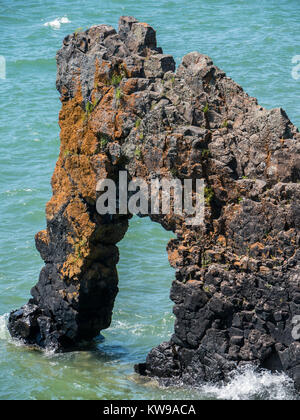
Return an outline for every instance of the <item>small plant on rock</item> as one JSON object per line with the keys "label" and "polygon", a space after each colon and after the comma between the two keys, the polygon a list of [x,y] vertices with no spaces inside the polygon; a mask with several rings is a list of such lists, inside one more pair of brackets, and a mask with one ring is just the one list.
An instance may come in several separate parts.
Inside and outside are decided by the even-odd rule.
{"label": "small plant on rock", "polygon": [[117,87],[116,89],[116,93],[115,93],[117,101],[121,101],[119,100],[121,99],[123,95],[121,90],[120,87]]}
{"label": "small plant on rock", "polygon": [[103,149],[107,146],[108,142],[108,139],[104,137],[101,137],[100,140],[99,144],[100,144],[101,149]]}
{"label": "small plant on rock", "polygon": [[211,153],[209,149],[203,149],[201,152],[202,159],[203,158],[209,158],[211,155]]}
{"label": "small plant on rock", "polygon": [[135,150],[135,156],[138,160],[141,159],[142,153],[140,148],[138,146]]}
{"label": "small plant on rock", "polygon": [[122,74],[118,74],[114,73],[111,78],[111,84],[116,87],[120,84],[123,78],[123,75]]}
{"label": "small plant on rock", "polygon": [[221,128],[227,128],[228,126],[228,121],[226,120],[224,121],[223,122],[221,126]]}
{"label": "small plant on rock", "polygon": [[89,100],[88,99],[85,105],[85,114],[84,118],[85,120],[89,118],[90,114],[94,111],[95,107],[98,105],[99,101],[100,100],[96,99],[92,102]]}
{"label": "small plant on rock", "polygon": [[141,120],[139,117],[135,122],[135,127],[137,130],[140,126],[141,124]]}
{"label": "small plant on rock", "polygon": [[210,187],[205,187],[204,191],[205,203],[208,205],[210,205],[212,200],[213,200],[214,196],[214,192],[212,188]]}
{"label": "small plant on rock", "polygon": [[84,28],[80,27],[76,29],[75,29],[74,33],[75,37],[78,37],[76,36],[84,30],[82,29]]}

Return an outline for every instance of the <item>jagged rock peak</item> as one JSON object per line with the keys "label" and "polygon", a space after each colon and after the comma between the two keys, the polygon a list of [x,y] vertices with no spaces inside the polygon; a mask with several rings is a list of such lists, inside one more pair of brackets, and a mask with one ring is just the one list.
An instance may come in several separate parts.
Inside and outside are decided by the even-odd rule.
{"label": "jagged rock peak", "polygon": [[115,66],[121,63],[129,69],[131,69],[134,62],[139,62],[139,67],[135,69],[134,75],[138,77],[162,77],[165,72],[175,70],[175,63],[173,58],[169,55],[164,55],[162,49],[157,47],[156,38],[156,33],[152,27],[148,24],[139,22],[133,17],[121,17],[119,21],[119,31],[117,32],[112,26],[106,25],[96,25],[83,32],[77,32],[67,36],[63,42],[63,48],[57,52],[57,58],[58,69],[57,78],[57,88],[60,93],[69,97],[74,97],[76,91],[78,86],[78,79],[76,76],[80,75],[80,80],[82,87],[82,92],[85,99],[89,97],[93,89],[94,84],[95,62],[105,60],[112,61]]}

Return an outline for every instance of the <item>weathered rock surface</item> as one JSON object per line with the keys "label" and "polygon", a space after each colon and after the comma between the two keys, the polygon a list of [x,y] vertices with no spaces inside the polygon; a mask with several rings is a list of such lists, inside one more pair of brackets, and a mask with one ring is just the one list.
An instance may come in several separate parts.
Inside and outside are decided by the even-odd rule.
{"label": "weathered rock surface", "polygon": [[186,55],[175,73],[174,59],[157,47],[154,29],[129,17],[121,17],[118,31],[107,25],[95,26],[84,32],[67,36],[57,56],[58,71],[57,88],[61,94],[62,108],[60,114],[61,150],[52,180],[53,196],[46,207],[47,229],[36,234],[36,245],[45,263],[28,305],[10,314],[9,327],[11,334],[27,343],[60,350],[70,349],[82,340],[90,340],[110,325],[118,281],[116,266],[118,259],[117,243],[125,235],[130,215],[100,216],[96,210],[96,183],[102,178],[118,179],[118,170],[127,170],[130,178],[139,176],[149,181],[155,177],[204,178],[206,182],[206,202],[205,225],[191,228],[179,215],[152,215],[152,219],[178,236],[168,244],[169,261],[176,270],[176,278],[170,291],[176,317],[174,334],[169,342],[162,344],[150,352],[145,363],[135,367],[139,373],[160,378],[167,383],[178,380],[194,385],[200,381],[225,379],[231,370],[246,363],[265,368],[284,371],[294,379],[300,389],[300,342],[293,337],[293,317],[300,314],[300,206],[300,134],[282,109],[266,110],[214,65],[210,58],[196,52]]}

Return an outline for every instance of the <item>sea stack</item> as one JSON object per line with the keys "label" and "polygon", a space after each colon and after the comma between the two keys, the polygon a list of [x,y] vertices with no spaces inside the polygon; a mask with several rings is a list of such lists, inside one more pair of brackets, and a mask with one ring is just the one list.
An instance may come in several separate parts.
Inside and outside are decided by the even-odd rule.
{"label": "sea stack", "polygon": [[205,179],[205,218],[203,226],[188,226],[184,217],[176,214],[151,214],[149,218],[176,234],[167,247],[170,263],[175,270],[175,278],[171,288],[171,298],[174,302],[175,328],[170,340],[151,350],[146,359],[134,368],[141,374],[157,378],[166,384],[180,383],[196,385],[203,381],[217,381],[226,379],[232,370],[247,364],[257,367],[286,372],[300,390],[300,334],[297,324],[300,318],[300,134],[281,108],[267,110],[217,67],[209,57],[197,52],[186,54],[176,71],[174,59],[157,47],[155,29],[130,17],[120,17],[118,33],[112,26],[101,25],[67,36],[57,54],[57,88],[61,95],[62,106],[59,117],[61,132],[61,149],[52,180],[53,195],[46,207],[47,228],[36,235],[36,245],[45,263],[37,283],[31,291],[32,297],[26,305],[10,314],[9,325],[10,334],[28,344],[60,351],[72,350],[83,340],[91,340],[110,325],[115,297],[118,291],[118,276],[116,267],[119,257],[117,243],[125,236],[131,215],[102,216],[96,211],[97,184],[100,179],[113,179],[117,184],[119,171],[126,171],[129,179],[140,177],[150,183],[154,178]]}

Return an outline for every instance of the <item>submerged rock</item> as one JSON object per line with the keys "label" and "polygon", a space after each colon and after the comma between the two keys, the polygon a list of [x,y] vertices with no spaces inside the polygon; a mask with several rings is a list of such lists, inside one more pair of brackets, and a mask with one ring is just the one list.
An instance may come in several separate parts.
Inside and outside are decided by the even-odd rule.
{"label": "submerged rock", "polygon": [[36,246],[45,262],[38,283],[31,291],[32,299],[22,309],[11,313],[9,323],[10,334],[28,343],[61,351],[70,349],[82,340],[90,340],[110,325],[118,281],[116,266],[119,257],[116,245],[125,235],[131,215],[100,216],[96,210],[96,183],[105,177],[117,181],[120,169],[128,172],[128,179],[142,176],[149,184],[153,178],[206,179],[205,224],[198,226],[188,226],[184,217],[172,213],[168,215],[149,215],[153,220],[177,235],[168,244],[169,261],[177,273],[170,292],[176,318],[174,333],[170,340],[153,349],[145,362],[135,367],[142,375],[155,376],[169,384],[177,380],[193,386],[204,380],[214,381],[226,379],[231,370],[249,363],[260,368],[283,371],[294,379],[296,386],[300,389],[300,343],[295,334],[295,316],[300,315],[300,251],[299,246],[300,206],[300,134],[282,109],[267,110],[260,106],[206,56],[196,52],[185,55],[176,72],[174,59],[157,47],[154,28],[131,17],[121,17],[118,32],[109,25],[95,26],[84,32],[67,36],[57,56],[57,87],[61,95],[62,108],[59,119],[61,130],[61,150],[52,180],[53,195],[46,208],[47,229],[36,234]]}

